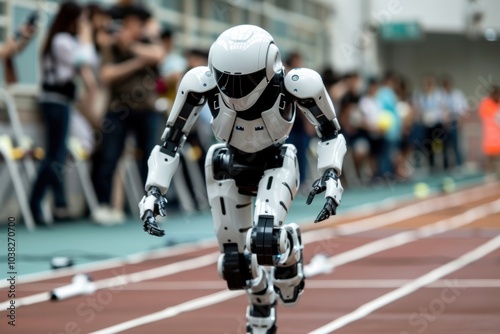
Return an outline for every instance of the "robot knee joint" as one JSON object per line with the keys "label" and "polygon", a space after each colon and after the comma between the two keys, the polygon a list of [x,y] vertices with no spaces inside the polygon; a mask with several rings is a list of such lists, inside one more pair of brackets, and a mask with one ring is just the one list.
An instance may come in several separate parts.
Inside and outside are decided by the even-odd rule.
{"label": "robot knee joint", "polygon": [[274,226],[274,217],[272,216],[260,215],[258,221],[257,226],[249,230],[247,236],[247,249],[257,256],[257,260],[260,265],[277,265],[282,262],[283,257],[289,248],[289,244],[287,236],[282,230],[283,228]]}
{"label": "robot knee joint", "polygon": [[273,216],[265,216],[260,216],[256,227],[250,230],[247,235],[247,247],[252,253],[257,255],[257,260],[260,265],[284,266],[288,266],[299,261],[301,256],[302,244],[300,234],[300,230],[297,224],[291,224],[278,227],[273,226]]}
{"label": "robot knee joint", "polygon": [[246,289],[250,287],[253,279],[258,274],[257,262],[254,258],[253,262],[252,259],[253,255],[238,252],[238,248],[237,244],[226,244],[224,247],[224,254],[221,254],[218,261],[218,270],[219,274],[227,283],[229,290],[235,290]]}

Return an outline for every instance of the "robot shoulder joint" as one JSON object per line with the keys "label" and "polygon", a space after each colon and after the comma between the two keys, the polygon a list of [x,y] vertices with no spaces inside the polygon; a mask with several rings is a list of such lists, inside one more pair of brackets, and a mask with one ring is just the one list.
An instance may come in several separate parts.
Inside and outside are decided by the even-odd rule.
{"label": "robot shoulder joint", "polygon": [[215,88],[216,82],[212,73],[207,66],[198,66],[188,71],[184,76],[181,82],[179,87],[179,91],[198,93],[205,93]]}
{"label": "robot shoulder joint", "polygon": [[304,68],[297,68],[292,70],[285,76],[285,87],[288,92],[292,95],[299,100],[309,99],[313,99],[317,98],[322,95],[324,89],[324,85],[321,76],[315,71],[310,69]]}

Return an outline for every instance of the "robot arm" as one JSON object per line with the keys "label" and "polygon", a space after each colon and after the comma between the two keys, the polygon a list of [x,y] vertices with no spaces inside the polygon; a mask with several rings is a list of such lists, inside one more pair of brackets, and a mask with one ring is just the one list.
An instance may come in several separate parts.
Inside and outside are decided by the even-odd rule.
{"label": "robot arm", "polygon": [[296,99],[297,107],[315,127],[317,133],[321,140],[318,144],[317,150],[318,158],[318,173],[323,176],[314,182],[312,190],[307,200],[307,204],[311,203],[315,195],[319,193],[325,192],[326,204],[314,222],[321,221],[336,213],[336,207],[340,204],[343,191],[339,178],[342,171],[342,164],[346,150],[346,141],[342,134],[338,133],[340,128],[331,99],[330,99],[319,74],[312,70],[308,69],[298,68],[290,71],[285,78],[285,87],[290,94]]}
{"label": "robot arm", "polygon": [[216,89],[216,83],[207,66],[200,66],[188,71],[180,83],[175,100],[168,118],[166,127],[161,137],[162,145],[155,146],[148,160],[149,171],[145,186],[146,195],[139,204],[140,217],[144,222],[144,228],[148,233],[161,236],[163,231],[158,228],[154,218],[155,214],[165,215],[166,200],[163,196],[167,193],[172,178],[179,164],[179,150],[183,145],[201,110],[211,92]]}

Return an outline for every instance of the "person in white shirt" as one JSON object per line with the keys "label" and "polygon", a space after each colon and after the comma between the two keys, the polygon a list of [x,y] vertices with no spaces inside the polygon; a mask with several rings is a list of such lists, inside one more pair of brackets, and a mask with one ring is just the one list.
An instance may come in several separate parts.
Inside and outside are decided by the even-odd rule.
{"label": "person in white shirt", "polygon": [[[445,117],[443,101],[443,94],[436,84],[436,78],[432,75],[425,75],[423,82],[423,90],[415,94],[414,104],[422,125],[424,135],[421,142],[417,145],[428,158],[429,165],[431,169],[435,169],[435,152],[438,145],[446,146],[447,135],[444,126],[444,117]],[[443,166],[445,170],[448,168],[448,160],[446,155],[443,155]]]}
{"label": "person in white shirt", "polygon": [[462,120],[468,108],[467,101],[462,91],[453,87],[451,78],[446,76],[441,81],[441,85],[443,97],[443,102],[446,115],[445,119],[448,137],[447,144],[445,148],[445,154],[447,154],[449,150],[451,150],[454,158],[455,167],[458,168],[462,166],[463,162],[462,152],[460,146],[460,129]]}
{"label": "person in white shirt", "polygon": [[162,96],[166,98],[167,102],[167,111],[169,111],[174,101],[178,86],[182,77],[185,73],[187,69],[187,60],[181,55],[176,52],[175,49],[173,32],[168,27],[161,32],[161,43],[165,51],[165,55],[159,67],[161,77],[163,78],[163,82],[165,86],[163,92],[160,92]]}
{"label": "person in white shirt", "polygon": [[[46,146],[46,155],[40,166],[30,197],[30,206],[37,224],[43,226],[43,220],[41,212],[41,202],[48,188],[53,189],[55,208],[54,212],[57,217],[57,212],[65,212],[66,206],[66,200],[64,188],[64,177],[68,167],[65,163],[67,154],[67,141],[71,106],[76,96],[76,85],[75,80],[90,54],[88,50],[79,43],[78,35],[88,22],[82,14],[82,8],[76,2],[70,1],[61,4],[49,31],[44,45],[42,49],[42,87],[39,99],[39,106],[45,126]],[[90,76],[82,75],[83,79],[87,88],[91,91],[94,84]]]}
{"label": "person in white shirt", "polygon": [[377,100],[377,95],[379,88],[379,83],[374,77],[368,80],[366,93],[361,98],[359,104],[359,109],[363,117],[362,128],[366,131],[370,146],[370,166],[374,177],[380,177],[384,167],[383,165],[382,156],[383,146],[386,145],[383,131],[379,127],[379,120],[382,112],[382,108],[378,99]]}

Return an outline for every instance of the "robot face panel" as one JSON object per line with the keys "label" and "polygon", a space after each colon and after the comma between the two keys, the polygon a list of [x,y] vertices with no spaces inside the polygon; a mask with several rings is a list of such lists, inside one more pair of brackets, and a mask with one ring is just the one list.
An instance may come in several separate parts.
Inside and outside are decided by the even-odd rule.
{"label": "robot face panel", "polygon": [[209,55],[209,68],[214,74],[224,102],[231,108],[237,111],[245,110],[251,107],[259,98],[268,83],[275,74],[281,70],[282,66],[278,48],[274,45],[274,41],[271,35],[260,27],[249,25],[241,25],[229,29],[222,33],[212,46]]}
{"label": "robot face panel", "polygon": [[232,74],[224,73],[220,71],[214,67],[214,72],[218,87],[222,93],[230,98],[239,99],[246,96],[254,90],[265,77],[265,68],[252,73],[246,74]]}

